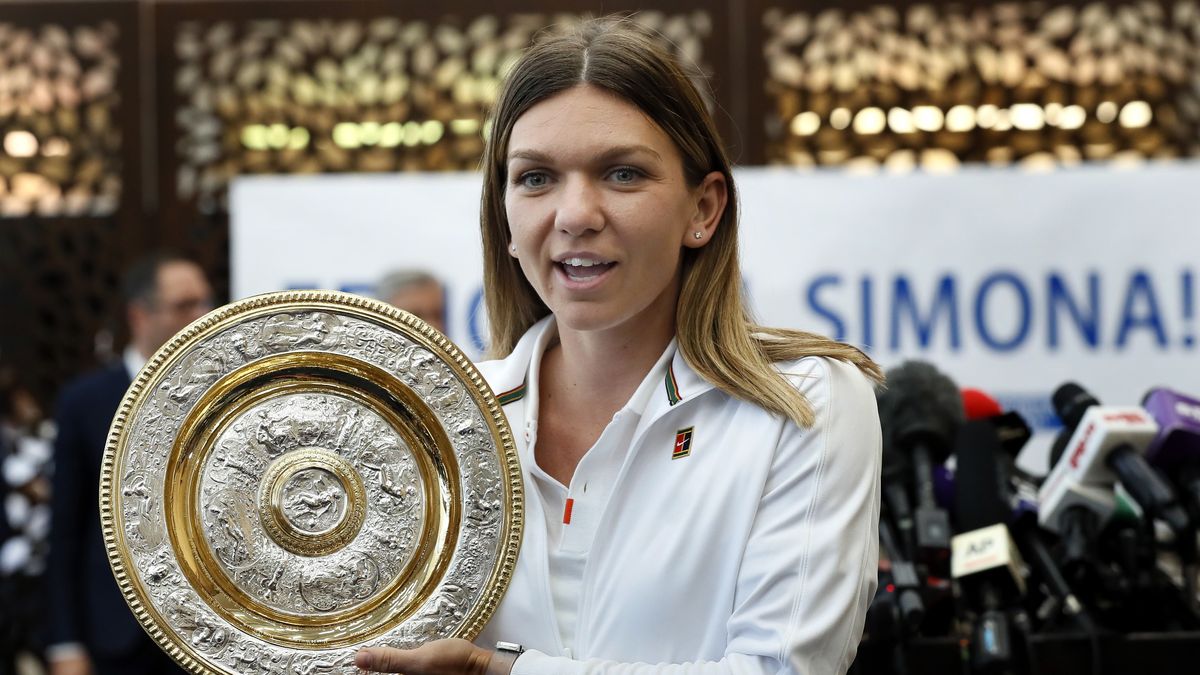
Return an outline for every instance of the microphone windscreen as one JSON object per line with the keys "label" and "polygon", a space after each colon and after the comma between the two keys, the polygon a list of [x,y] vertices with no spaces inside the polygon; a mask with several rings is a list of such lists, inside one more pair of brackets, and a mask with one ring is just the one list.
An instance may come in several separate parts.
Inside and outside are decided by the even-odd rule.
{"label": "microphone windscreen", "polygon": [[932,452],[932,461],[940,463],[948,457],[958,428],[965,418],[960,391],[952,380],[927,362],[909,361],[887,372],[888,387],[877,393],[880,419],[885,445],[891,451],[907,452],[915,443],[922,443]]}
{"label": "microphone windscreen", "polygon": [[981,390],[973,388],[963,388],[961,394],[966,420],[978,420],[1001,415],[1003,410],[999,402],[991,396]]}
{"label": "microphone windscreen", "polygon": [[1072,430],[1076,427],[1088,408],[1099,405],[1099,401],[1081,386],[1073,382],[1066,382],[1056,389],[1052,396],[1052,404],[1066,429]]}

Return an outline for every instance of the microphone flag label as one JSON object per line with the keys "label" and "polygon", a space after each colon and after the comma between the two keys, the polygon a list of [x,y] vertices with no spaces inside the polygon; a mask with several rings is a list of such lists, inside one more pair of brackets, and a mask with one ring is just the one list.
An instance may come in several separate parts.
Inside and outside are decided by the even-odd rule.
{"label": "microphone flag label", "polygon": [[673,450],[671,458],[673,460],[683,458],[689,456],[691,452],[692,440],[694,427],[689,427],[677,431]]}

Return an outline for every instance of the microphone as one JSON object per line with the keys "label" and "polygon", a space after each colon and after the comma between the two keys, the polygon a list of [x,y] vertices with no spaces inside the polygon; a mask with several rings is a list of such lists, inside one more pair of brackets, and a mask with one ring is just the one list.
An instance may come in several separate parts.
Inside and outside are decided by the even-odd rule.
{"label": "microphone", "polygon": [[1181,489],[1194,519],[1200,519],[1200,401],[1169,389],[1160,387],[1149,390],[1143,399],[1143,406],[1157,422],[1160,428],[1159,434],[1147,447],[1145,455],[1148,462],[1174,478]]}
{"label": "microphone", "polygon": [[999,402],[987,393],[975,388],[962,388],[961,395],[966,420],[975,420],[992,418],[1004,414],[1003,409]]}
{"label": "microphone", "polygon": [[[1097,630],[1094,621],[1065,578],[1048,547],[1037,524],[1037,503],[1008,492],[1010,484],[1015,482],[1023,488],[1032,485],[1031,477],[1014,465],[1015,457],[1031,436],[1030,428],[1021,415],[1014,411],[1005,412],[994,398],[979,389],[964,389],[962,393],[968,420],[983,420],[993,424],[999,444],[984,440],[974,446],[973,454],[977,456],[990,453],[995,455],[1002,501],[1013,505],[1008,519],[1010,531],[1029,567],[1043,583],[1043,587],[1054,602],[1043,607],[1038,613],[1042,619],[1059,610],[1075,620],[1090,634]],[[959,454],[959,462],[965,458]]]}
{"label": "microphone", "polygon": [[1003,451],[996,459],[1002,464],[1002,479],[1016,478],[1028,484],[1037,484],[1037,479],[1016,465],[1016,460],[1020,452],[1032,436],[1032,430],[1023,417],[1016,411],[1004,411],[997,400],[982,390],[971,388],[964,388],[961,393],[966,420],[986,420],[995,428]]}
{"label": "microphone", "polygon": [[937,505],[933,480],[933,465],[942,463],[949,455],[954,436],[963,419],[963,407],[958,389],[951,380],[927,362],[909,361],[888,371],[888,388],[879,393],[877,399],[886,451],[894,463],[908,462],[917,503],[913,523],[916,547],[927,561],[935,565],[948,555],[951,530],[947,513]]}
{"label": "microphone", "polygon": [[914,564],[906,558],[898,546],[890,523],[884,517],[879,524],[880,542],[891,565],[892,584],[896,590],[895,605],[905,634],[912,635],[918,632],[925,613],[924,604],[919,592],[920,582]]}
{"label": "microphone", "polygon": [[973,627],[972,658],[977,671],[987,673],[1003,671],[1011,666],[1013,655],[1010,621],[1005,609],[1014,605],[1025,592],[1024,564],[1006,525],[1010,509],[1005,502],[998,462],[1000,443],[995,428],[986,420],[967,421],[958,431],[955,448],[957,462],[955,514],[961,533],[952,538],[952,575],[959,583],[964,598],[978,615]]}
{"label": "microphone", "polygon": [[[1159,424],[1160,432],[1146,450],[1146,459],[1173,479],[1180,488],[1193,523],[1200,520],[1200,401],[1162,387],[1150,390],[1143,399],[1143,406]],[[1189,531],[1179,543],[1179,552],[1182,568],[1183,584],[1189,606],[1195,609],[1197,601],[1197,552],[1195,531]]]}
{"label": "microphone", "polygon": [[[1186,535],[1190,525],[1188,517],[1170,486],[1158,475],[1141,454],[1159,433],[1158,425],[1143,408],[1100,406],[1098,401],[1079,385],[1067,382],[1053,394],[1053,404],[1065,423],[1063,436],[1073,429],[1069,439],[1059,447],[1059,455],[1039,494],[1041,523],[1054,531],[1062,531],[1058,519],[1064,509],[1080,500],[1076,497],[1088,486],[1109,486],[1118,480],[1148,516],[1166,521],[1178,538]],[[1107,518],[1115,504],[1111,492],[1107,497]],[[1093,501],[1094,496],[1090,495],[1082,501]]]}

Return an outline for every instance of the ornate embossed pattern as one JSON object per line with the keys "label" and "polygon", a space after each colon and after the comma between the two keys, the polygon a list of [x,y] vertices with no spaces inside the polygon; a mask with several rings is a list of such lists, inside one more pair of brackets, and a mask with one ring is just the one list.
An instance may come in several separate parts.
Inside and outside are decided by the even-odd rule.
{"label": "ornate embossed pattern", "polygon": [[345,488],[335,475],[323,468],[304,468],[291,476],[283,487],[283,500],[282,509],[287,521],[297,529],[310,534],[321,534],[332,530],[342,522],[346,509],[347,498]]}
{"label": "ornate embossed pattern", "polygon": [[[399,575],[412,556],[416,535],[422,528],[424,503],[413,458],[405,443],[381,417],[360,404],[324,394],[293,394],[268,400],[239,415],[219,437],[205,467],[200,492],[200,511],[205,538],[223,572],[248,596],[279,611],[303,616],[343,610],[369,598]],[[343,545],[325,546],[322,535],[337,534],[349,509],[367,507],[350,534],[357,535]],[[360,468],[365,481],[354,488],[327,467],[340,458],[343,466]],[[348,497],[364,489],[366,505]],[[337,449],[316,451],[313,446]]]}
{"label": "ornate embossed pattern", "polygon": [[[352,654],[362,644],[416,645],[434,638],[475,635],[494,609],[510,576],[520,535],[522,504],[519,469],[504,416],[476,371],[454,346],[413,320],[370,300],[341,294],[309,292],[260,296],[214,312],[163,348],[131,388],[115,420],[102,474],[102,515],[110,558],[125,594],[139,619],[166,649],[193,672],[256,673],[354,673]],[[459,471],[461,524],[442,576],[397,625],[380,627],[358,644],[329,646],[298,631],[294,646],[278,646],[254,634],[253,626],[232,626],[187,583],[166,525],[170,515],[162,502],[173,442],[203,395],[214,383],[263,357],[297,350],[338,354],[384,370],[421,397],[449,437]],[[294,393],[262,400],[237,414],[216,437],[196,487],[203,535],[225,574],[250,598],[281,612],[310,618],[370,601],[395,580],[408,561],[426,509],[413,451],[382,417],[363,404],[330,394]],[[357,469],[366,493],[366,521],[349,544],[327,555],[309,558],[289,552],[264,533],[257,503],[260,481],[274,460],[309,448],[332,453]],[[302,467],[283,481],[280,507],[287,521],[300,531],[336,528],[355,501],[343,480],[327,468]]]}

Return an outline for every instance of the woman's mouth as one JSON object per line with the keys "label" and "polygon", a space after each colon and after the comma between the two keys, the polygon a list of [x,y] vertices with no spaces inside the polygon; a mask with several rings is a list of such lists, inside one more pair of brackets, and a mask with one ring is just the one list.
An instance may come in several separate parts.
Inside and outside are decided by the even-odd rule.
{"label": "woman's mouth", "polygon": [[555,263],[570,284],[586,287],[596,282],[615,266],[616,262],[590,257],[565,257]]}
{"label": "woman's mouth", "polygon": [[599,276],[612,267],[615,263],[592,259],[573,257],[562,260],[559,264],[569,279],[583,281]]}

